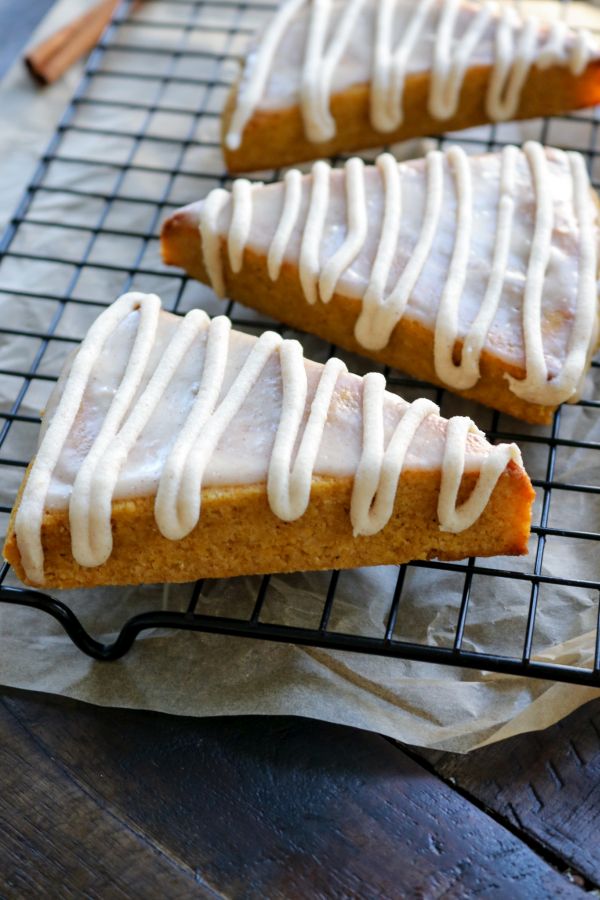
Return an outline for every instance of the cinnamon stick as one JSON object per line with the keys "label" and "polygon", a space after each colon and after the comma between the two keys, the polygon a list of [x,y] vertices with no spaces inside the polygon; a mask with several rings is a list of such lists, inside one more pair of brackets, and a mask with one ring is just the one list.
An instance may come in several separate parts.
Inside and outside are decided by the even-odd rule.
{"label": "cinnamon stick", "polygon": [[40,83],[46,85],[56,81],[78,60],[92,50],[98,42],[120,0],[101,0],[96,5],[30,50],[25,57],[25,64],[34,78]]}

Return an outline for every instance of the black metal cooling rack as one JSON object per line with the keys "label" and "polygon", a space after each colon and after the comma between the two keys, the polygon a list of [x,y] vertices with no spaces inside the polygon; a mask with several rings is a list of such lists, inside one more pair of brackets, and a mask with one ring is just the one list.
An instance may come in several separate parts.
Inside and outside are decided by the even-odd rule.
{"label": "black metal cooling rack", "polygon": [[[20,431],[36,432],[39,419],[33,412],[36,397],[55,382],[62,358],[83,336],[69,331],[73,311],[95,317],[102,307],[132,285],[166,294],[166,306],[177,312],[187,308],[192,282],[155,262],[159,223],[170,210],[203,195],[211,186],[228,181],[218,154],[218,125],[220,110],[246,37],[271,14],[277,0],[149,0],[138,13],[125,1],[87,64],[85,74],[0,242],[0,296],[14,298],[15,320],[0,322],[4,348],[18,346],[19,364],[0,364],[0,378],[11,387],[10,402],[0,409],[0,482],[5,475],[15,486],[27,464],[26,454],[12,454]],[[214,591],[201,582],[192,585],[180,610],[153,610],[128,619],[115,639],[105,644],[92,638],[66,600],[14,585],[7,564],[0,571],[0,602],[41,610],[57,619],[78,649],[99,660],[116,660],[128,651],[139,634],[150,629],[182,629],[284,642],[600,686],[600,632],[595,611],[595,640],[589,666],[557,664],[535,657],[534,635],[541,594],[554,597],[566,588],[575,588],[598,610],[600,571],[548,573],[543,566],[552,542],[598,542],[600,533],[594,526],[594,501],[600,494],[598,468],[579,483],[556,475],[561,454],[600,451],[600,443],[579,439],[571,408],[558,411],[551,428],[532,428],[478,407],[473,413],[492,439],[515,440],[537,454],[536,505],[531,554],[522,564],[512,561],[418,562],[396,568],[378,633],[371,627],[348,632],[333,626],[340,577],[357,577],[351,573],[332,572],[323,582],[320,609],[312,627],[284,624],[264,615],[272,582],[269,576],[256,580],[256,595],[246,616],[223,615],[223,605],[213,604]],[[454,623],[446,643],[411,639],[406,620],[407,581],[424,573],[453,579]],[[465,640],[473,607],[474,586],[490,594],[502,586],[526,595],[517,649],[499,633],[495,648],[482,652]],[[600,176],[597,115],[588,111],[569,118],[573,144],[586,155],[595,184]],[[514,139],[507,125],[454,135],[464,145],[491,151]],[[574,530],[561,527],[561,497],[581,502],[592,520],[590,527]],[[441,405],[453,401],[441,391],[386,370],[392,390],[430,392]],[[251,318],[231,302],[226,310],[238,328],[274,327]],[[529,123],[530,136],[552,143],[553,126],[565,119]],[[600,400],[586,399],[578,403],[579,414],[600,415]],[[0,518],[7,520],[15,492],[0,507]],[[102,254],[105,240],[112,240],[110,258]],[[61,205],[60,221],[53,219],[54,204]],[[205,290],[202,296],[211,312],[211,300]],[[431,578],[425,590],[436,591]],[[272,171],[260,179],[277,178]]]}

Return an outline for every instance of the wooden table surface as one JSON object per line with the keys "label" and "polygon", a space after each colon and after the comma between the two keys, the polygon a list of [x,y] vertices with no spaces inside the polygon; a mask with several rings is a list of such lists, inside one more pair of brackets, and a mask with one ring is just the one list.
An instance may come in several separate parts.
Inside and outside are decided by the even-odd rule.
{"label": "wooden table surface", "polygon": [[[132,898],[245,897],[252,898],[445,897],[580,897],[600,886],[600,701],[591,703],[560,724],[540,734],[522,736],[464,757],[399,746],[385,738],[344,727],[289,717],[190,719],[142,712],[99,709],[53,697],[0,688],[0,898]],[[0,72],[5,69],[52,0],[0,0]]]}
{"label": "wooden table surface", "polygon": [[382,737],[345,727],[288,717],[237,717],[196,720],[142,712],[101,709],[46,696],[4,689],[0,709],[0,897],[180,898],[191,897],[297,898],[464,897],[579,897],[600,884],[600,704],[593,703],[545,733],[520,737],[465,757],[427,753],[396,745]]}

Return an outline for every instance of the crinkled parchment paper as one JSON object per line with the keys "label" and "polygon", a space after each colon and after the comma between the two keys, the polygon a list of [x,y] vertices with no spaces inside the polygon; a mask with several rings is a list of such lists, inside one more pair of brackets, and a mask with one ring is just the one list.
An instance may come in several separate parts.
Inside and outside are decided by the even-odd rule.
{"label": "crinkled parchment paper", "polygon": [[[76,650],[57,624],[43,613],[0,606],[0,683],[65,695],[101,705],[144,708],[189,715],[294,714],[348,724],[384,733],[409,743],[462,752],[525,731],[544,728],[600,693],[596,690],[445,667],[218,636],[153,632],[139,639],[125,659],[113,664],[95,663]],[[18,66],[0,87],[0,154],[0,220],[5,220],[42,144],[51,133],[73,84],[64,83],[43,94],[35,90]],[[534,654],[560,663],[591,665],[598,598],[592,590],[541,585],[534,643]],[[520,655],[530,588],[527,582],[475,575],[464,647]],[[398,617],[396,637],[447,646],[452,642],[464,578],[462,574],[409,567]],[[183,609],[189,599],[190,585],[69,592],[68,600],[93,634],[104,641],[112,639],[127,617],[151,609]],[[342,573],[329,627],[343,632],[382,635],[398,572],[387,567]],[[45,331],[56,304],[11,295],[11,287],[60,293],[70,273],[61,266],[6,260],[0,265],[0,319],[33,332]],[[315,627],[319,621],[328,574],[273,576],[262,613],[263,620]],[[88,221],[99,213],[91,199],[41,192],[36,197],[32,213],[48,227],[20,231],[18,248],[68,257],[63,231],[53,231],[52,221]],[[543,574],[599,580],[600,564],[596,542],[549,537],[544,555]],[[593,532],[599,530],[600,497],[554,490],[551,501],[549,526]],[[257,578],[242,578],[208,585],[202,605],[226,615],[248,615],[256,596]],[[598,450],[558,448],[554,479],[592,485],[599,480]],[[106,190],[102,155],[123,153],[123,138],[104,138],[96,171],[78,175],[77,167],[53,167],[48,183]],[[88,267],[83,271],[74,295],[108,302],[120,292],[126,275]],[[567,407],[563,412],[560,436],[600,442],[599,410]],[[135,278],[134,287],[157,290],[169,302],[177,286],[176,274],[162,268],[152,241],[142,263],[157,274]],[[40,344],[31,338],[0,339],[0,369],[26,369]],[[15,422],[0,453],[1,458],[26,459],[35,451],[37,427]],[[590,123],[555,121],[546,139],[559,145],[589,147],[592,132]],[[57,333],[81,338],[98,309],[70,306]],[[167,208],[195,199],[212,185],[191,178],[175,180]],[[532,477],[544,478],[548,452],[544,445],[522,442],[524,458]],[[11,505],[23,470],[0,466],[0,504]],[[44,405],[51,383],[34,380],[20,410],[35,416]],[[110,214],[122,218],[117,227],[144,228],[145,209],[124,203]],[[217,149],[191,148],[185,166],[221,169]],[[51,342],[40,371],[55,375],[72,343]],[[488,410],[448,397],[441,412],[469,411],[485,429],[492,419]],[[500,126],[498,137],[517,141],[540,135],[539,123]],[[505,571],[532,572],[537,539],[533,538],[528,559],[490,561]],[[23,382],[16,377],[0,376],[0,405],[9,408]],[[216,307],[205,288],[188,285],[182,309],[202,302],[211,313]],[[105,238],[92,259],[124,260],[127,241],[111,245]],[[127,127],[123,112],[107,107],[95,111],[100,127]],[[505,420],[499,428],[534,435],[547,434],[547,430]],[[81,134],[82,145],[62,148],[72,155],[94,153],[89,134]],[[584,397],[600,396],[596,369],[586,383]],[[320,356],[324,349],[316,339],[304,337],[307,355]],[[214,139],[219,121],[215,118],[201,125],[203,136]],[[55,21],[81,4],[65,0],[54,13]],[[171,129],[185,126],[172,119],[156,123],[156,128]],[[348,356],[350,367],[362,373],[369,364]],[[161,15],[160,2],[147,4],[145,15]],[[406,156],[423,151],[423,143],[398,150]],[[163,146],[143,148],[146,163]],[[534,523],[540,521],[540,497],[535,504]],[[0,534],[6,528],[7,516],[0,516]],[[485,129],[471,134],[485,141]],[[155,179],[141,186],[151,193]]]}

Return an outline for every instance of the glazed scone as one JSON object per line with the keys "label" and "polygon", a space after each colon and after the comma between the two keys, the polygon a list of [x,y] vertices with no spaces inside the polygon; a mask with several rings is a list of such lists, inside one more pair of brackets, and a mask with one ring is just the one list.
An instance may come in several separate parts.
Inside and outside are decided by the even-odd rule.
{"label": "glazed scone", "polygon": [[598,342],[597,252],[598,246],[598,203],[589,182],[583,157],[530,142],[521,150],[511,145],[496,153],[468,157],[458,146],[431,152],[426,158],[398,164],[389,153],[379,157],[376,166],[366,166],[356,157],[334,171],[324,162],[317,162],[308,176],[291,169],[282,182],[262,186],[238,178],[230,194],[218,188],[202,201],[174,213],[162,227],[162,249],[164,262],[181,267],[219,293],[324,339],[532,423],[549,423],[559,403],[576,400]]}
{"label": "glazed scone", "polygon": [[325,366],[304,360],[300,344],[266,331],[259,339],[231,330],[229,320],[194,310],[184,318],[162,312],[156,295],[126,294],[100,315],[61,377],[47,411],[39,450],[28,470],[11,517],[4,555],[25,583],[48,588],[190,580],[247,574],[399,563],[414,559],[520,554],[527,552],[533,491],[516,445],[491,446],[468,418],[441,419],[433,402],[421,398],[410,404],[385,390],[384,377],[374,372],[362,378],[349,374],[341,361],[332,358]]}
{"label": "glazed scone", "polygon": [[231,172],[261,170],[437,133],[453,131],[491,122],[555,115],[600,103],[600,53],[597,43],[587,31],[569,29],[558,10],[550,23],[520,12],[520,5],[506,0],[479,3],[464,0],[286,0],[251,47],[224,109],[221,138],[226,165]]}

